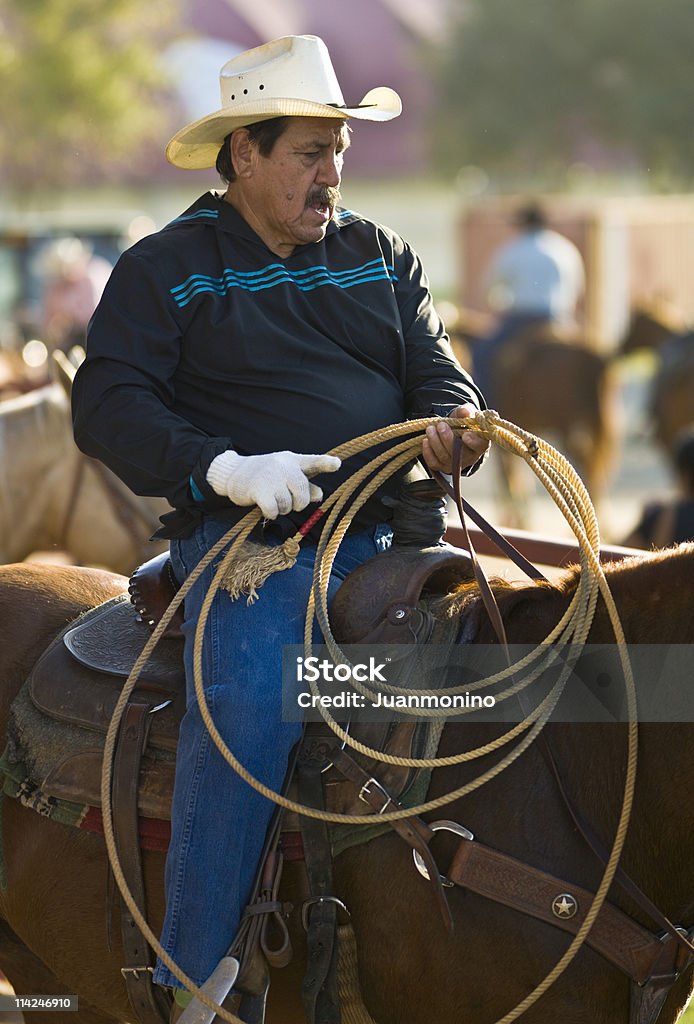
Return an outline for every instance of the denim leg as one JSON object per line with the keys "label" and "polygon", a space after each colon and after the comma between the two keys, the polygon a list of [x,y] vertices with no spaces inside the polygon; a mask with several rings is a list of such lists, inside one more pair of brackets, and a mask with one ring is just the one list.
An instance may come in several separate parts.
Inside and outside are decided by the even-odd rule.
{"label": "denim leg", "polygon": [[[186,599],[184,632],[188,706],[181,725],[172,811],[172,840],[166,864],[167,908],[161,944],[196,984],[202,984],[230,947],[252,887],[265,836],[275,805],[246,784],[224,760],[207,732],[195,698],[192,663],[194,635],[200,609],[217,564],[208,568]],[[203,649],[203,680],[211,715],[226,744],[247,770],[274,790],[280,790],[291,750],[301,736],[302,724],[282,721],[282,646],[302,644],[306,605],[311,586],[315,546],[304,543],[294,567],[271,576],[258,592],[258,600],[249,606],[244,597],[233,602],[225,591],[218,591],[210,608]],[[350,571],[389,545],[389,529],[383,526],[347,537],[340,547],[329,583],[331,594]],[[206,520],[191,538],[172,544],[173,568],[182,579],[229,526],[214,520]],[[158,962],[153,980],[162,985],[179,985],[168,969]]]}

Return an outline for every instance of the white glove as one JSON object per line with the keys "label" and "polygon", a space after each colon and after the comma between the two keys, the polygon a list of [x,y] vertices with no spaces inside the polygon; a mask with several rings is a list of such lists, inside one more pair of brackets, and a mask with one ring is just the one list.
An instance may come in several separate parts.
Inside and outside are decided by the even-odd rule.
{"label": "white glove", "polygon": [[217,494],[227,497],[234,503],[241,506],[258,505],[266,519],[272,519],[292,511],[301,511],[311,502],[322,500],[322,492],[319,487],[309,482],[309,478],[318,474],[337,471],[341,464],[340,458],[324,455],[304,455],[287,451],[251,456],[242,456],[230,449],[213,458],[206,475],[207,481]]}

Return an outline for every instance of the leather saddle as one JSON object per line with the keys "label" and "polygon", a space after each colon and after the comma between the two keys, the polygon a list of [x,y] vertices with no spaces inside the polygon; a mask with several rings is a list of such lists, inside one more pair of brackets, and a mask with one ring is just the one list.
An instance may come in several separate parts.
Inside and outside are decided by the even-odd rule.
{"label": "leather saddle", "polygon": [[[177,590],[166,552],[137,569],[129,583],[130,601],[126,593],[83,615],[52,644],[37,663],[27,684],[30,701],[37,712],[76,730],[84,730],[91,739],[76,750],[65,750],[53,764],[37,763],[39,786],[46,796],[100,807],[100,783],[103,740],[124,683],[145,643]],[[445,545],[425,549],[395,549],[379,554],[349,575],[337,592],[331,611],[331,622],[337,643],[425,643],[431,636],[435,617],[419,605],[426,594],[445,594],[457,583],[471,579],[469,556]],[[182,656],[181,615],[177,614],[145,665],[131,699],[146,709],[147,725],[138,796],[139,813],[145,817],[169,819],[178,726],[185,708],[185,685]],[[365,742],[373,746],[387,739],[388,725],[364,722]],[[391,742],[400,754],[408,744],[405,728]]]}

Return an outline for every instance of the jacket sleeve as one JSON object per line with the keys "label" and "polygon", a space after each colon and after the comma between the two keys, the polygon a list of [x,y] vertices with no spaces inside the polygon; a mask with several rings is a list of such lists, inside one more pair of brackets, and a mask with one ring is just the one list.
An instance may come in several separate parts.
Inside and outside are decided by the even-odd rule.
{"label": "jacket sleeve", "polygon": [[428,416],[439,406],[450,408],[469,401],[479,409],[485,408],[484,398],[470,376],[462,369],[453,352],[443,323],[435,310],[427,278],[417,254],[403,240],[398,240],[400,247],[394,254],[395,277],[395,292],[402,324],[406,357],[406,403],[409,416]]}
{"label": "jacket sleeve", "polygon": [[154,268],[145,259],[127,251],[117,263],[89,326],[86,359],[77,372],[73,386],[72,401],[75,441],[82,451],[108,465],[135,493],[165,497],[174,507],[193,506],[202,499],[215,500],[216,496],[204,479],[212,458],[233,445],[230,438],[211,437],[172,411],[175,375],[181,354],[182,336],[167,289],[158,281]]}
{"label": "jacket sleeve", "polygon": [[400,251],[396,249],[394,262],[396,279],[394,287],[402,325],[406,357],[405,396],[407,415],[412,418],[431,415],[442,410],[448,411],[459,404],[471,403],[479,409],[486,408],[484,398],[472,379],[462,368],[455,357],[443,324],[434,307],[426,275],[416,254],[407,244],[400,240]]}

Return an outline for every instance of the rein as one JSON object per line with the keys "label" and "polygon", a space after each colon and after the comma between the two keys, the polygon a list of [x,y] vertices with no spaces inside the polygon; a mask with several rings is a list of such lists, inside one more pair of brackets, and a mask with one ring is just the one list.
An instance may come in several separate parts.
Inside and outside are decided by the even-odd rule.
{"label": "rein", "polygon": [[[543,441],[503,420],[491,410],[470,418],[446,420],[456,433],[471,429],[525,460],[559,506],[579,542],[581,574],[576,593],[561,619],[539,647],[509,668],[466,687],[467,691],[511,679],[510,685],[496,700],[510,699],[532,683],[548,666],[555,663],[564,647],[581,647],[586,641],[599,595],[603,596],[617,641],[625,682],[628,712],[628,746],[622,805],[613,844],[598,888],[571,944],[549,974],[525,999],[496,1024],[510,1024],[539,999],[575,957],[600,913],[616,872],[626,835],[634,793],[637,755],[637,723],[635,689],[621,624],[599,560],[599,533],[592,504],[583,483],[565,458]],[[215,1003],[183,973],[163,949],[140,912],[125,882],[114,840],[110,789],[115,743],[121,717],[145,663],[192,585],[217,555],[228,547],[208,590],[197,625],[194,649],[195,692],[203,718],[222,757],[256,790],[283,808],[323,821],[346,824],[373,824],[373,815],[336,814],[300,804],[268,788],[250,774],[226,746],[210,715],[202,682],[202,648],[204,631],[212,600],[220,586],[228,586],[228,576],[248,536],[261,518],[260,509],[252,510],[212,547],[185,581],[137,659],[114,710],[105,743],[101,795],[105,839],[113,873],[124,901],[150,945],[171,971],[199,1001],[231,1024],[242,1024],[237,1017]],[[328,582],[335,555],[356,512],[388,477],[420,454],[424,429],[438,418],[410,421],[368,434],[333,449],[329,454],[345,459],[372,446],[393,442],[329,496],[318,513],[328,517],[317,546],[313,586],[307,608],[304,639],[307,656],[311,653],[314,615],[335,663],[350,665],[330,631],[327,607]],[[475,790],[510,766],[538,737],[554,709],[575,662],[569,657],[556,684],[527,718],[481,748],[446,757],[420,758],[391,756],[362,744],[341,728],[325,708],[319,707],[325,720],[342,744],[381,762],[406,767],[440,767],[470,761],[518,740],[497,764],[458,789],[413,808],[382,809],[380,819],[391,823],[413,818],[447,804]],[[273,552],[268,572],[291,566],[306,527]],[[265,577],[262,570],[249,579],[250,597]],[[445,717],[447,710],[419,709],[416,714]],[[384,692],[407,692],[384,683]],[[437,694],[460,692],[455,686]],[[316,684],[310,683],[311,690],[320,697]],[[456,490],[459,495],[459,476],[456,472]]]}
{"label": "rein", "polygon": [[[97,460],[88,457],[78,450],[78,458],[61,529],[58,538],[58,544],[67,551],[67,540],[83,485],[86,465],[91,465],[107,496],[115,515],[136,548],[141,547],[142,541],[147,539],[155,524],[150,519],[142,509],[133,495],[121,489],[104,465]],[[59,349],[54,350],[51,356],[61,375],[61,383],[69,400],[78,365],[85,357],[84,350],[79,346],[73,346],[67,355]],[[145,530],[144,535],[137,527],[138,520]]]}
{"label": "rein", "polygon": [[114,514],[136,549],[141,548],[143,540],[147,539],[155,525],[139,505],[134,496],[122,490],[102,464],[78,451],[78,456],[62,524],[57,541],[61,549],[68,550],[68,539],[84,484],[87,466],[93,469],[105,493]]}

